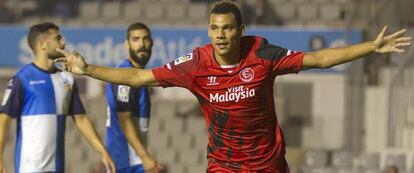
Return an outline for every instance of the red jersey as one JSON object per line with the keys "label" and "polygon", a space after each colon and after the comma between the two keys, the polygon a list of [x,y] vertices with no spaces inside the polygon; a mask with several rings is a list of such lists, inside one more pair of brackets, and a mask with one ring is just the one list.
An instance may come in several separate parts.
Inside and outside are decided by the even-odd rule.
{"label": "red jersey", "polygon": [[284,162],[285,146],[283,135],[277,120],[274,106],[273,87],[275,76],[290,73],[298,73],[302,65],[303,53],[293,51],[270,44],[263,38],[252,36],[244,36],[241,41],[242,52],[239,64],[229,70],[219,65],[214,58],[213,48],[211,44],[196,48],[190,54],[181,57],[161,67],[153,68],[153,74],[160,85],[164,87],[177,86],[186,88],[196,96],[199,102],[207,125],[209,141],[208,148],[209,173],[211,169],[210,165],[219,165],[224,168],[237,171],[274,170],[279,173],[277,163]]}

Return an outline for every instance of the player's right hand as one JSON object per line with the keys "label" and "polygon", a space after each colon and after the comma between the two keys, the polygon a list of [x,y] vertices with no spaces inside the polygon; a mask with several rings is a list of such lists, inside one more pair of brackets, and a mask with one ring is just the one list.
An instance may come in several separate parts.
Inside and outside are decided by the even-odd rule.
{"label": "player's right hand", "polygon": [[56,51],[62,54],[64,57],[56,59],[55,62],[58,62],[63,63],[63,69],[66,71],[76,74],[81,75],[85,74],[85,72],[88,66],[85,60],[84,61],[84,57],[77,52],[76,51],[72,52],[68,52],[64,50],[58,48]]}
{"label": "player's right hand", "polygon": [[116,173],[116,167],[114,162],[110,156],[108,155],[110,154],[104,154],[102,157],[102,162],[105,166],[106,170],[107,173]]}
{"label": "player's right hand", "polygon": [[147,158],[142,158],[142,162],[144,169],[146,173],[159,173],[162,168],[163,170],[163,167],[157,162],[151,158],[149,157],[145,157]]}
{"label": "player's right hand", "polygon": [[411,45],[412,43],[412,37],[405,37],[404,35],[407,31],[407,29],[403,29],[389,35],[385,35],[386,32],[388,27],[386,26],[385,26],[380,33],[379,33],[374,41],[375,46],[376,46],[375,52],[378,53],[401,53],[405,52],[404,48]]}

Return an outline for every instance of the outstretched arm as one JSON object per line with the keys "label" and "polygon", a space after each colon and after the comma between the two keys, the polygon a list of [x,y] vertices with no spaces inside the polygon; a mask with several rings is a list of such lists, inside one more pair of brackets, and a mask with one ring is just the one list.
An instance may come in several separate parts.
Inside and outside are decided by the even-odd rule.
{"label": "outstretched arm", "polygon": [[83,114],[76,114],[78,115],[74,115],[74,119],[75,123],[82,134],[92,146],[95,149],[101,154],[102,158],[102,160],[106,168],[112,172],[110,173],[115,173],[116,171],[115,165],[108,152],[101,141],[92,124],[90,120],[87,115]]}
{"label": "outstretched arm", "polygon": [[403,53],[404,49],[403,48],[411,45],[411,37],[404,37],[403,35],[408,30],[404,29],[396,32],[390,35],[384,36],[387,29],[386,25],[378,35],[374,41],[370,41],[346,47],[340,48],[333,48],[325,49],[318,51],[306,53],[303,59],[302,69],[317,68],[329,68],[333,66],[355,60],[371,53]]}
{"label": "outstretched arm", "polygon": [[75,52],[69,52],[59,49],[56,50],[61,53],[64,57],[55,61],[64,63],[64,70],[80,75],[86,75],[96,79],[119,85],[126,85],[134,87],[138,87],[143,85],[150,86],[159,86],[151,70],[140,69],[134,68],[113,68],[94,65],[86,63],[84,59],[79,53]]}

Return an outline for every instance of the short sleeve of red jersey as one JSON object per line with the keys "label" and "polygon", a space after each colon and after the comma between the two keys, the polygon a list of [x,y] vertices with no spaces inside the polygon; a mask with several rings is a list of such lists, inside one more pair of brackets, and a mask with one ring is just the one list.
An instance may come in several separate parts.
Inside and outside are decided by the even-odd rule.
{"label": "short sleeve of red jersey", "polygon": [[272,68],[272,72],[276,75],[279,75],[291,73],[297,73],[301,70],[304,53],[291,50],[284,48],[271,44],[268,43],[267,40],[263,39],[259,47],[256,52],[257,56],[267,59],[271,61],[270,66]]}
{"label": "short sleeve of red jersey", "polygon": [[194,50],[193,53],[190,53],[186,55],[180,57],[160,67],[155,67],[152,71],[156,79],[161,86],[164,87],[178,86],[179,87],[189,88],[193,82],[193,70],[196,69],[196,56],[197,50]]}

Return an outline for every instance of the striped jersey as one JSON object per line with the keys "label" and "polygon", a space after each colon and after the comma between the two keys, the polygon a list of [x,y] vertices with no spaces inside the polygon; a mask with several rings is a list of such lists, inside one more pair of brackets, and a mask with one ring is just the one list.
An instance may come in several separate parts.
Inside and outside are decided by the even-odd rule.
{"label": "striped jersey", "polygon": [[209,164],[208,172],[220,172],[210,165],[219,165],[230,172],[256,171],[267,170],[275,170],[272,172],[282,172],[279,162],[284,159],[285,147],[282,131],[276,117],[273,94],[274,81],[276,76],[291,73],[296,73],[300,71],[304,54],[270,44],[264,38],[253,36],[244,36],[241,40],[241,53],[240,62],[231,68],[223,67],[215,61],[212,44],[208,44],[202,47],[195,48],[192,53],[178,58],[164,66],[153,69],[153,74],[160,85],[164,87],[177,86],[186,88],[195,95],[199,102],[208,130],[208,138],[207,155]]}
{"label": "striped jersey", "polygon": [[[128,86],[106,83],[106,95],[108,106],[108,115],[106,133],[106,145],[111,156],[115,161],[117,169],[128,168],[142,163],[135,151],[128,142],[119,122],[117,112],[130,112],[132,116],[134,123],[138,127],[140,139],[146,147],[147,135],[149,126],[150,110],[150,101],[148,89],[145,87],[133,88]],[[134,68],[130,61],[125,58],[118,66],[118,68]]]}
{"label": "striped jersey", "polygon": [[72,76],[68,73],[59,71],[53,72],[48,72],[41,69],[32,63],[27,65],[20,69],[17,73],[9,82],[5,92],[0,111],[17,120],[17,134],[15,152],[15,172],[19,173],[34,172],[64,172],[64,142],[65,124],[67,115],[81,114],[85,113],[85,111],[78,93],[76,84]]}

